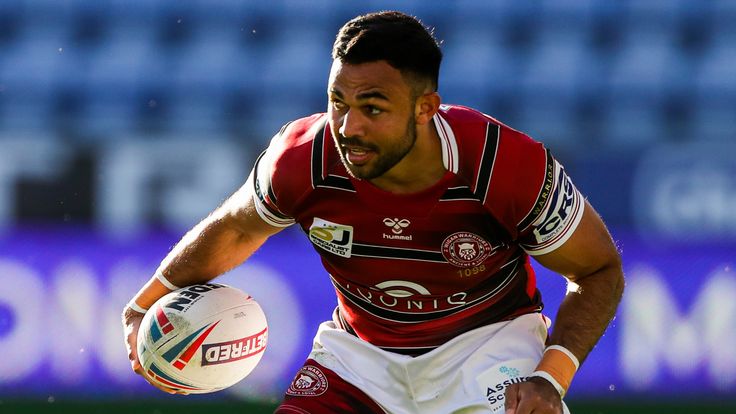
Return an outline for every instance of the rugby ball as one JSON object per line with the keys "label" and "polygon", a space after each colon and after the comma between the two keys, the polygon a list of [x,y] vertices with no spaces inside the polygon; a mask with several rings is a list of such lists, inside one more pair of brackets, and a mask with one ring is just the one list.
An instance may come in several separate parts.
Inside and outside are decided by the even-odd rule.
{"label": "rugby ball", "polygon": [[266,348],[268,337],[268,328],[266,318],[259,304],[250,296],[237,288],[220,284],[209,283],[189,286],[170,293],[159,299],[146,313],[139,328],[137,339],[137,349],[140,362],[149,379],[163,386],[187,393],[210,393],[230,387],[244,378],[257,366]]}

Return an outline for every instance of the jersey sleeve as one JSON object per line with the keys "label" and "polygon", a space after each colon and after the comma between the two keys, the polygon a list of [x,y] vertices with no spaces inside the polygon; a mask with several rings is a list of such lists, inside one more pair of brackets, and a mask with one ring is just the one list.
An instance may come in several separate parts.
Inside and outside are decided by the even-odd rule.
{"label": "jersey sleeve", "polygon": [[539,189],[538,196],[528,213],[518,225],[521,247],[530,255],[542,255],[553,251],[566,242],[576,229],[583,215],[585,203],[583,196],[577,189],[561,164],[548,151],[546,152],[548,163],[542,183]]}
{"label": "jersey sleeve", "polygon": [[530,255],[542,255],[553,251],[565,243],[574,232],[582,217],[585,203],[582,195],[575,186],[563,167],[542,144],[519,132],[503,126],[491,179],[491,186],[494,196],[489,202],[492,210],[497,212],[502,222],[522,248]]}
{"label": "jersey sleeve", "polygon": [[288,227],[296,221],[289,214],[280,208],[273,183],[278,180],[277,174],[284,173],[278,167],[284,148],[284,134],[285,126],[280,132],[273,137],[268,147],[258,158],[255,163],[249,179],[248,185],[252,185],[256,210],[262,219],[267,223],[276,227]]}

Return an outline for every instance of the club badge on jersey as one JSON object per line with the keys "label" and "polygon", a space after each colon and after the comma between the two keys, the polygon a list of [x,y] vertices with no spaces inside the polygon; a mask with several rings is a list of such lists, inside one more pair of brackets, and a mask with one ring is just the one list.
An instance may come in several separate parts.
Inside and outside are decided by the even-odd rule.
{"label": "club badge on jersey", "polygon": [[477,266],[487,259],[494,251],[489,242],[475,234],[467,232],[458,232],[447,237],[442,244],[442,253],[445,259],[450,263],[455,266],[464,268]]}

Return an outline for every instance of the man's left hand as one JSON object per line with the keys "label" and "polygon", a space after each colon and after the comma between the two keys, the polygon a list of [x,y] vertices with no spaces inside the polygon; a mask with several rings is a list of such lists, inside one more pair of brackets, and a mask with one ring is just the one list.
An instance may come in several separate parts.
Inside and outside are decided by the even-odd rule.
{"label": "man's left hand", "polygon": [[537,377],[531,377],[527,381],[508,386],[505,393],[505,410],[506,414],[563,414],[562,403],[560,395],[553,385],[548,381],[543,378]]}

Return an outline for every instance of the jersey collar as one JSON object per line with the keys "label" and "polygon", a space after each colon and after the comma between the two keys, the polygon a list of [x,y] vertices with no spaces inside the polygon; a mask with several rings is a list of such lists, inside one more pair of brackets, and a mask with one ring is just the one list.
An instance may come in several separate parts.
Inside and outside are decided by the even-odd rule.
{"label": "jersey collar", "polygon": [[440,139],[442,150],[442,158],[445,169],[454,173],[458,172],[459,157],[457,144],[454,132],[447,121],[440,115],[442,112],[442,107],[441,110],[436,113],[433,118],[434,123]]}

